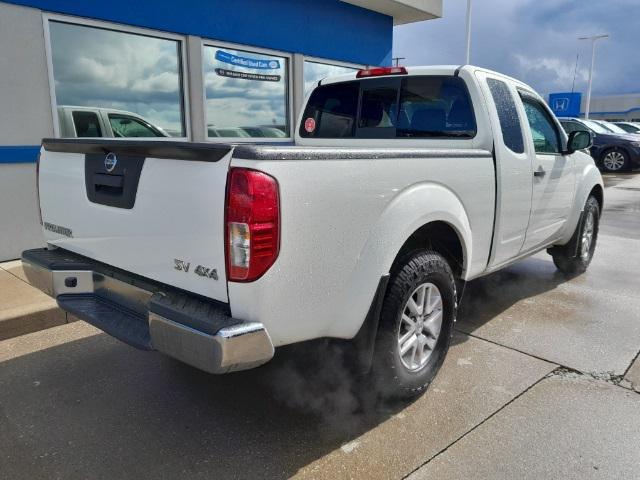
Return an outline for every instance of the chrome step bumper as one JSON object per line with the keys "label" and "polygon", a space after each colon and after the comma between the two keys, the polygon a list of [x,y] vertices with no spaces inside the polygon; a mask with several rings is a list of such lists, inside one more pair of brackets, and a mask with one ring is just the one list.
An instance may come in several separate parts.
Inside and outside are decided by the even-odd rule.
{"label": "chrome step bumper", "polygon": [[23,252],[22,260],[25,273],[31,284],[56,299],[60,307],[122,341],[140,349],[157,350],[202,370],[212,373],[224,373],[252,368],[265,363],[273,357],[274,347],[267,331],[261,323],[240,321],[231,317],[228,306],[187,294],[169,287],[128,273],[61,249],[35,249]]}

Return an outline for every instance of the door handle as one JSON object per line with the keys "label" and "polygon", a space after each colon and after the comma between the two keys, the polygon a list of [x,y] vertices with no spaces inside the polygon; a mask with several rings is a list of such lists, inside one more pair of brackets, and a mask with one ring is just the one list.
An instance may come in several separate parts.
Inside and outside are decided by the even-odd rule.
{"label": "door handle", "polygon": [[546,174],[546,172],[541,165],[540,167],[539,165],[538,170],[537,170],[533,172],[534,177],[544,177]]}

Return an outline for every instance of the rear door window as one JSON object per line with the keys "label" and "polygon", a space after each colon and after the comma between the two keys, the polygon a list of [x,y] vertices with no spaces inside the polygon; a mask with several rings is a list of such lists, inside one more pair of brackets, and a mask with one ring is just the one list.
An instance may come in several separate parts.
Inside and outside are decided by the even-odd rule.
{"label": "rear door window", "polygon": [[521,126],[515,102],[511,92],[505,82],[491,78],[487,78],[487,83],[496,107],[500,124],[503,141],[506,147],[515,153],[524,153],[524,143]]}
{"label": "rear door window", "polygon": [[95,112],[87,111],[73,111],[72,115],[76,133],[76,136],[81,138],[86,137],[102,137],[101,129],[98,117]]}
{"label": "rear door window", "polygon": [[413,76],[409,77],[390,77],[332,84],[319,87],[312,94],[307,105],[299,131],[301,136],[308,138],[473,138],[477,130],[475,118],[467,87],[462,79],[452,76]]}

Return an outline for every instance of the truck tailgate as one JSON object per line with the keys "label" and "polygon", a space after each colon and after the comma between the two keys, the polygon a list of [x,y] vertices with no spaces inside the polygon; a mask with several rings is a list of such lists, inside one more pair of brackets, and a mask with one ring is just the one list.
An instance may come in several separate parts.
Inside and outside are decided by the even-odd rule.
{"label": "truck tailgate", "polygon": [[66,140],[44,140],[39,165],[39,194],[46,241],[51,244],[136,274],[220,301],[227,302],[224,235],[225,188],[232,150],[231,146],[177,142]]}

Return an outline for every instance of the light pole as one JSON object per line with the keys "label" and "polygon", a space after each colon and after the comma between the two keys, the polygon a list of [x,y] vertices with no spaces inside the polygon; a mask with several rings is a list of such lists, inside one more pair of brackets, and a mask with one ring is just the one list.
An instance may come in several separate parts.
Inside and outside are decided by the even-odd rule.
{"label": "light pole", "polygon": [[471,37],[471,6],[472,0],[467,0],[466,28],[466,64],[470,64],[470,59]]}
{"label": "light pole", "polygon": [[602,35],[597,35],[585,37],[579,37],[578,40],[591,40],[591,46],[592,50],[591,55],[591,63],[588,80],[588,84],[586,104],[585,111],[585,119],[589,119],[592,86],[593,74],[595,59],[595,45],[597,40],[607,38],[610,36],[607,34]]}

